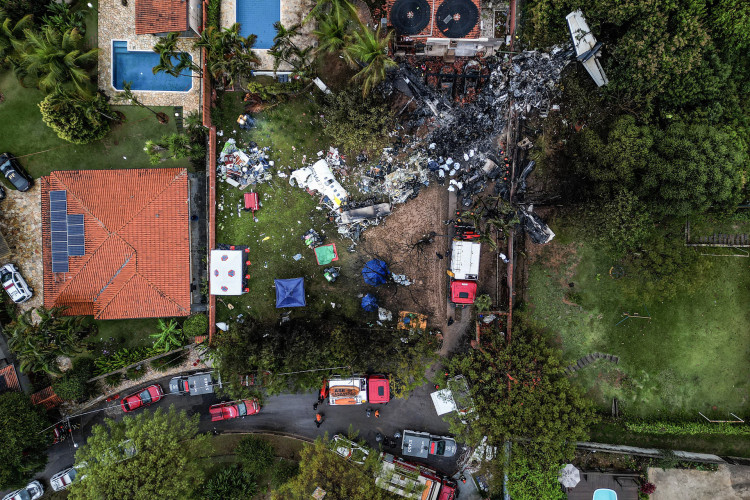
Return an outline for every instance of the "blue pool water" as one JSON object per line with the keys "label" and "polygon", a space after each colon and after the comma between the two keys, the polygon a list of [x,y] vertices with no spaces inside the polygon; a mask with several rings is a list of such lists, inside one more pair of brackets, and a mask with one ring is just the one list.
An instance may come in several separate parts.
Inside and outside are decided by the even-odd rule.
{"label": "blue pool water", "polygon": [[113,41],[112,62],[113,86],[119,90],[123,90],[123,82],[132,82],[131,90],[170,91],[189,91],[193,85],[192,78],[188,73],[175,77],[163,72],[154,75],[151,69],[159,63],[159,55],[151,51],[127,51],[127,41]]}
{"label": "blue pool water", "polygon": [[280,20],[280,0],[237,0],[236,7],[236,20],[240,25],[241,35],[246,37],[251,34],[257,35],[255,48],[260,49],[268,49],[272,47],[275,34],[274,23]]}
{"label": "blue pool water", "polygon": [[593,500],[617,500],[617,496],[616,492],[610,489],[598,489],[594,491]]}

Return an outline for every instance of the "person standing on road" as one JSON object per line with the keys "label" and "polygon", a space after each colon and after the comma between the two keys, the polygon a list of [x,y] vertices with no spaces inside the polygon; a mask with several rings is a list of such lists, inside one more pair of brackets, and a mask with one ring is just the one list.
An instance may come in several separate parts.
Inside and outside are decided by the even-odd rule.
{"label": "person standing on road", "polygon": [[380,415],[379,410],[376,409],[374,413],[375,418],[379,418]]}
{"label": "person standing on road", "polygon": [[316,415],[315,422],[317,427],[319,428],[323,421],[323,415],[320,413],[316,413]]}

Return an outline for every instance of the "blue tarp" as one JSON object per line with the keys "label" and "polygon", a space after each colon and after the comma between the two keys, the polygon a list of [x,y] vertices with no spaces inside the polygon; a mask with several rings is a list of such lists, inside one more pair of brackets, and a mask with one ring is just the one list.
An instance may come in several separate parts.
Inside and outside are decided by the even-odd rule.
{"label": "blue tarp", "polygon": [[390,274],[387,266],[384,261],[377,259],[372,259],[366,263],[362,270],[362,274],[365,282],[370,285],[377,286],[386,283]]}
{"label": "blue tarp", "polygon": [[362,298],[361,305],[362,309],[368,312],[372,312],[378,310],[377,300],[375,296],[369,293]]}
{"label": "blue tarp", "polygon": [[275,280],[276,294],[276,308],[297,307],[301,307],[306,305],[304,282],[303,278],[296,278],[292,279],[279,279]]}

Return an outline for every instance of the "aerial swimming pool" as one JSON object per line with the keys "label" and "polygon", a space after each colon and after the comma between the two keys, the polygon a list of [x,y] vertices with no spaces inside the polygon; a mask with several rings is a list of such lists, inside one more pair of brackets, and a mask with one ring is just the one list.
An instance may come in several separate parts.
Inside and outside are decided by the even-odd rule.
{"label": "aerial swimming pool", "polygon": [[251,34],[257,35],[255,48],[260,49],[268,49],[272,47],[275,34],[274,23],[280,21],[280,0],[237,0],[236,5],[236,22],[240,23],[240,34],[245,37]]}
{"label": "aerial swimming pool", "polygon": [[163,72],[154,75],[151,69],[159,63],[159,55],[152,51],[129,51],[127,46],[128,42],[124,40],[112,40],[112,84],[116,90],[123,90],[124,82],[132,82],[131,90],[178,92],[188,92],[192,87],[193,79],[189,72],[176,77]]}

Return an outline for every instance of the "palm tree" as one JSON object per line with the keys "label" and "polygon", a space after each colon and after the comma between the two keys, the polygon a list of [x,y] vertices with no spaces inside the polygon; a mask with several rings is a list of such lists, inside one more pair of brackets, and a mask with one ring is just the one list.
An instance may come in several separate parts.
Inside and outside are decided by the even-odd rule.
{"label": "palm tree", "polygon": [[277,71],[282,62],[292,63],[289,62],[294,59],[294,53],[299,52],[299,48],[294,42],[294,38],[298,36],[301,28],[301,24],[295,24],[290,27],[286,27],[280,21],[276,21],[273,26],[276,31],[274,38],[274,43],[268,53],[274,57],[274,71]]}
{"label": "palm tree", "polygon": [[61,32],[51,27],[45,27],[40,33],[29,29],[24,29],[25,40],[11,40],[18,55],[13,61],[14,69],[22,84],[29,81],[36,85],[39,89],[48,94],[58,91],[72,91],[82,95],[91,95],[91,70],[96,66],[99,49],[95,48],[84,52],[84,38],[77,29]]}
{"label": "palm tree", "polygon": [[243,76],[249,74],[254,67],[261,61],[252,49],[258,37],[252,34],[246,37],[241,36],[239,22],[230,27],[222,30],[210,27],[203,32],[199,40],[195,44],[195,48],[206,48],[207,58],[207,68],[209,73],[214,80],[218,80],[222,77],[226,77],[228,85],[233,85],[240,82]]}
{"label": "palm tree", "polygon": [[318,28],[312,32],[319,39],[319,45],[316,52],[331,53],[340,51],[346,44],[350,36],[349,31],[352,21],[349,11],[338,2],[333,4],[331,12],[327,14],[320,15],[318,21]]}
{"label": "palm tree", "polygon": [[118,95],[114,98],[120,101],[128,101],[132,104],[146,109],[153,113],[161,124],[166,124],[169,120],[169,116],[165,113],[156,111],[142,103],[133,93],[131,89],[132,85],[132,82],[123,82],[123,88],[122,93]]}
{"label": "palm tree", "polygon": [[353,32],[351,40],[344,50],[344,58],[350,65],[362,68],[352,79],[361,82],[364,95],[368,94],[374,87],[384,79],[387,71],[397,66],[396,62],[388,56],[388,48],[394,32],[389,32],[383,37],[380,26],[375,31],[359,22],[359,28]]}
{"label": "palm tree", "polygon": [[302,24],[305,24],[314,17],[320,17],[331,5],[331,9],[335,8],[337,5],[343,7],[347,10],[352,13],[354,18],[357,18],[356,9],[348,0],[316,0],[316,4],[304,19]]}
{"label": "palm tree", "polygon": [[36,309],[40,321],[34,322],[32,318],[32,310],[28,310],[19,316],[5,328],[4,332],[8,339],[8,345],[18,358],[22,372],[45,372],[51,374],[60,374],[57,364],[57,356],[70,356],[81,351],[80,340],[94,331],[95,327],[89,324],[84,316],[62,316],[66,307],[54,307],[50,309],[40,307]]}
{"label": "palm tree", "polygon": [[[175,77],[181,76],[185,70],[196,71],[200,76],[201,70],[200,66],[194,63],[189,55],[184,51],[178,49],[177,44],[180,34],[179,32],[172,32],[163,37],[160,37],[153,49],[159,55],[160,59],[158,64],[152,68],[153,75],[163,71]],[[177,64],[173,64],[176,58]]]}
{"label": "palm tree", "polygon": [[0,10],[0,19],[3,19],[0,25],[0,63],[5,62],[12,52],[13,48],[13,40],[18,40],[24,35],[24,30],[30,28],[33,23],[33,17],[30,13],[15,23]]}

